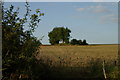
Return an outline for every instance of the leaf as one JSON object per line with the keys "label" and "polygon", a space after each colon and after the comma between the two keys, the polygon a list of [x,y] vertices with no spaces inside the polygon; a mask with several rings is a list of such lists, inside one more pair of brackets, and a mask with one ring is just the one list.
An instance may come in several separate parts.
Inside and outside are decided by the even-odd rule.
{"label": "leaf", "polygon": [[44,16],[44,13],[40,13],[40,16]]}
{"label": "leaf", "polygon": [[36,13],[39,13],[40,11],[40,9],[36,9]]}

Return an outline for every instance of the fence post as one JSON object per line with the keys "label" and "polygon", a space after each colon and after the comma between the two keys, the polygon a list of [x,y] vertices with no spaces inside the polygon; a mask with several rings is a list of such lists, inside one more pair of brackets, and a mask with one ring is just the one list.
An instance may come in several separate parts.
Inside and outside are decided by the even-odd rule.
{"label": "fence post", "polygon": [[103,62],[103,70],[104,78],[107,79],[105,69],[105,59]]}

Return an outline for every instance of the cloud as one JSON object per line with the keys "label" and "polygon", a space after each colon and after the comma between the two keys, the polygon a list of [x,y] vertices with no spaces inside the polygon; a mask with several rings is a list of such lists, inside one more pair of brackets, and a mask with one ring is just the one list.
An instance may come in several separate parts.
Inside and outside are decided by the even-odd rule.
{"label": "cloud", "polygon": [[[98,4],[100,5],[95,5],[94,7],[94,5],[86,7],[76,8],[76,11],[81,12],[91,13],[94,14],[99,14],[95,16],[99,17],[98,18],[100,23],[102,24],[111,23],[115,23],[115,25],[118,21],[118,17],[117,14],[118,16],[117,11],[113,11],[112,9],[108,8],[105,6],[103,5],[102,7],[102,4]],[[115,3],[114,2],[114,4],[115,4]]]}
{"label": "cloud", "polygon": [[84,11],[86,9],[84,8],[78,8],[75,10],[80,11]]}
{"label": "cloud", "polygon": [[92,8],[94,12],[99,13],[105,13],[110,12],[110,10],[100,5],[99,5],[97,6],[96,6]]}
{"label": "cloud", "polygon": [[110,14],[106,15],[100,17],[100,22],[103,23],[118,23],[118,18],[117,14]]}
{"label": "cloud", "polygon": [[76,8],[76,11],[88,11],[96,13],[107,13],[111,12],[109,8],[108,10],[105,6],[99,5],[95,6],[91,6],[83,8]]}

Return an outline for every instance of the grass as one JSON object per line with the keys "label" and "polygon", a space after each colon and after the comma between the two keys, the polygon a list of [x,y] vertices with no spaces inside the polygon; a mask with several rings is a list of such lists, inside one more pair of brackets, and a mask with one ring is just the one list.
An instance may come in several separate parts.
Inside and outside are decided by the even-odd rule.
{"label": "grass", "polygon": [[118,56],[118,45],[94,45],[76,46],[72,46],[68,45],[70,46],[41,46],[39,52],[39,54],[37,56],[38,59],[43,61],[45,61],[43,62],[50,66],[49,67],[50,73],[48,75],[49,79],[56,78],[62,78],[62,80],[67,78],[71,79],[72,78],[79,78],[77,79],[84,78],[100,78],[104,79],[104,77],[102,69],[102,64],[104,60],[105,62],[105,68],[107,76],[107,78],[118,78],[117,73],[118,73],[118,69],[117,65],[118,61],[117,62]]}

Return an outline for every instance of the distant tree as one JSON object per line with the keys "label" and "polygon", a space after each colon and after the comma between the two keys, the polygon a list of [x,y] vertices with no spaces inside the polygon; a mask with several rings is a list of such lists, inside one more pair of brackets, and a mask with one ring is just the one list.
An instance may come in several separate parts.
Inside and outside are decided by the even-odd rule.
{"label": "distant tree", "polygon": [[73,45],[78,45],[79,43],[77,39],[72,39],[70,43]]}
{"label": "distant tree", "polygon": [[63,43],[67,43],[68,45],[69,42],[71,30],[67,28],[66,28],[64,32],[65,33],[65,37],[64,38]]}
{"label": "distant tree", "polygon": [[67,28],[61,27],[55,27],[52,31],[48,33],[49,38],[49,42],[53,45],[55,44],[59,44],[60,41],[62,41],[62,43],[69,43],[70,34],[71,30]]}
{"label": "distant tree", "polygon": [[78,40],[79,45],[81,45],[82,44],[82,40]]}
{"label": "distant tree", "polygon": [[87,40],[83,40],[82,44],[84,45],[88,45],[89,44],[85,41]]}
{"label": "distant tree", "polygon": [[72,39],[70,43],[70,44],[75,45],[88,45],[88,42],[87,44],[86,40],[81,41],[83,40]]}

